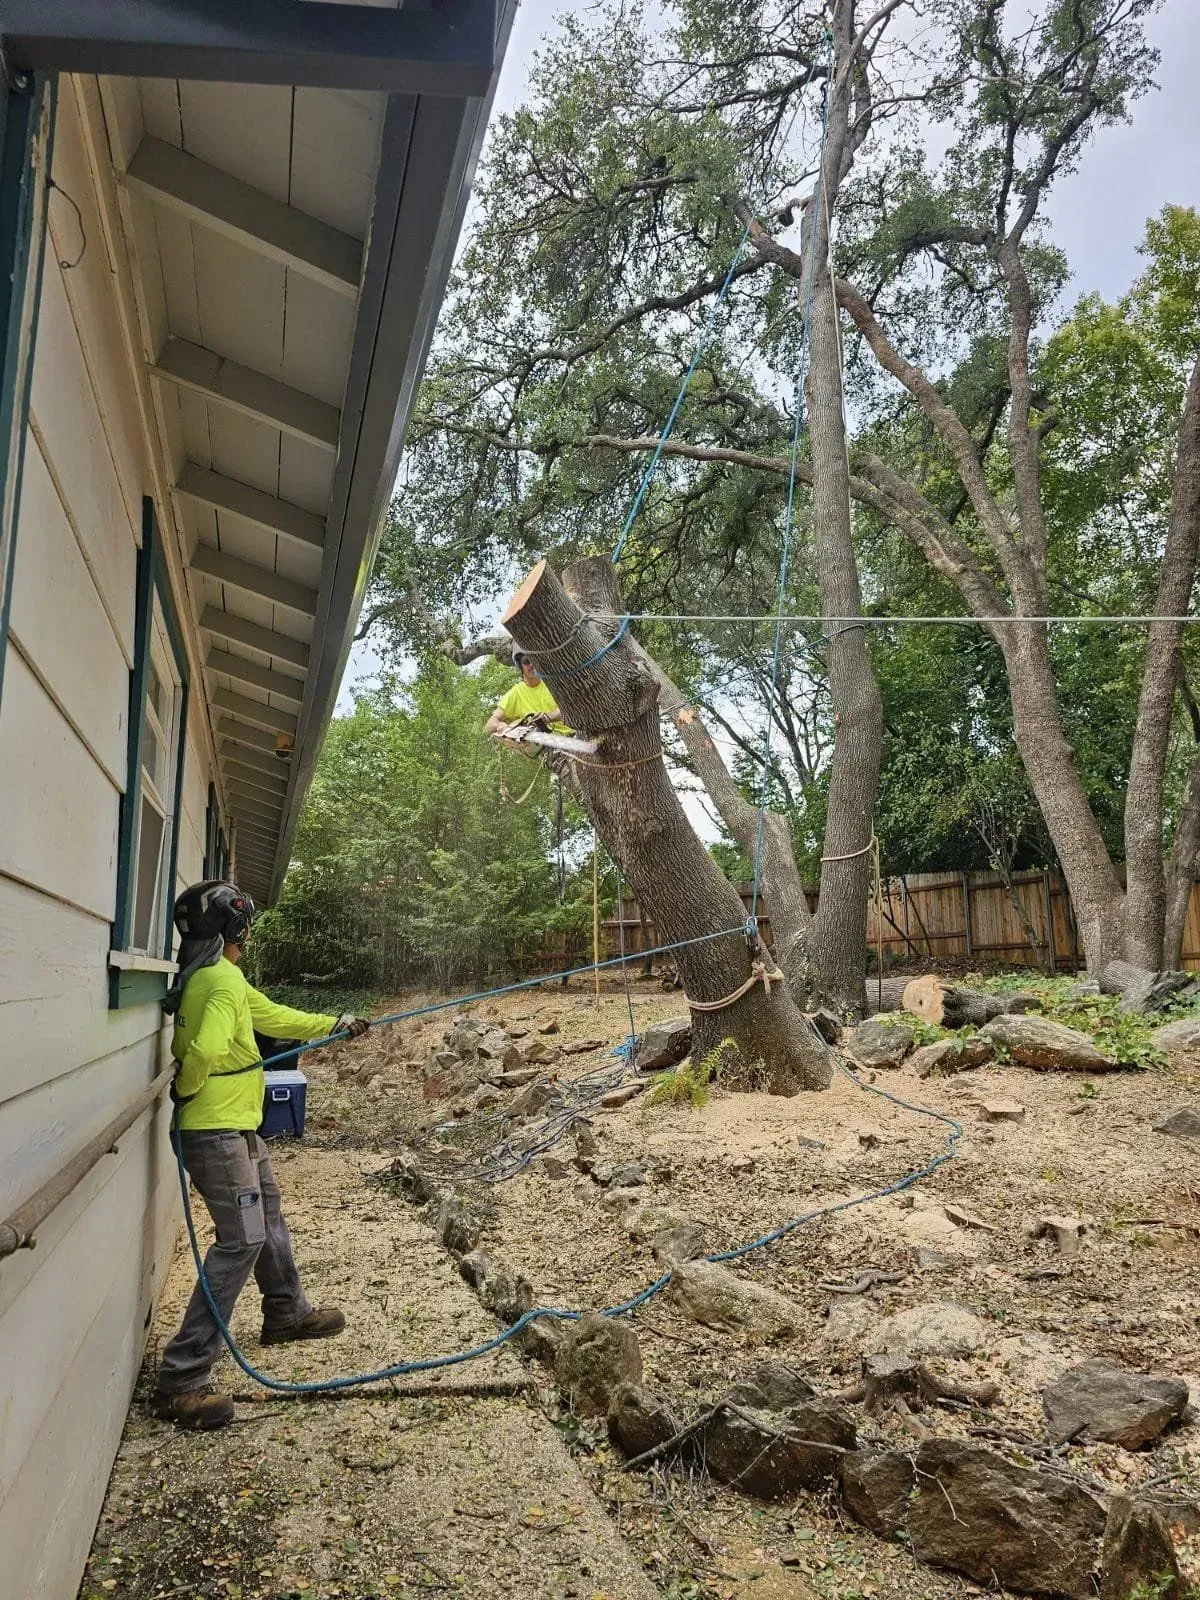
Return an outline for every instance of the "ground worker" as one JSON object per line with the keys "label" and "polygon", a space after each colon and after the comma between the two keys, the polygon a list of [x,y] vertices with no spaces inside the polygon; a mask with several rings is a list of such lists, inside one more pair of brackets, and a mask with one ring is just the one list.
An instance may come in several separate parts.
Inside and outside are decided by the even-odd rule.
{"label": "ground worker", "polygon": [[570,731],[561,719],[562,715],[551,692],[539,675],[529,656],[514,646],[512,655],[513,663],[521,674],[521,681],[508,690],[499,700],[495,710],[486,725],[486,732],[493,734],[502,733],[506,726],[521,722],[528,718],[535,718],[550,731],[564,735]]}
{"label": "ground worker", "polygon": [[[353,1039],[365,1033],[369,1023],[357,1017],[310,1014],[275,1004],[251,986],[239,969],[254,912],[253,901],[228,882],[211,880],[190,887],[175,901],[174,921],[181,938],[178,975],[163,1005],[175,1018],[172,1050],[178,1068],[170,1093],[177,1109],[172,1139],[215,1224],[216,1238],[205,1257],[205,1276],[226,1322],[252,1270],[263,1299],[262,1345],[335,1336],[346,1321],[340,1309],[313,1309],[301,1285],[273,1171],[258,1130],[263,1115],[264,1074],[254,1029],[272,1038],[311,1040],[346,1029]],[[228,1425],[235,1414],[230,1397],[216,1393],[208,1378],[223,1341],[200,1283],[196,1284],[179,1330],[163,1352],[152,1407],[154,1414],[186,1427],[209,1429]]]}

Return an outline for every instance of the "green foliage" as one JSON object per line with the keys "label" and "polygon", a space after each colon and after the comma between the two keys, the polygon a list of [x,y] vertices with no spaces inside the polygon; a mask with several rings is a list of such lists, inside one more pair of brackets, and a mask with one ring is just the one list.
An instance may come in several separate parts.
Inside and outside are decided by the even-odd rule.
{"label": "green foliage", "polygon": [[[508,971],[523,951],[537,952],[549,930],[561,929],[583,946],[591,918],[591,860],[572,874],[563,906],[556,905],[554,804],[544,770],[523,806],[502,797],[497,753],[482,730],[486,716],[513,675],[490,661],[477,676],[432,658],[407,685],[394,678],[357,700],[354,711],[331,725],[301,822],[284,891],[278,905],[257,921],[252,949],[261,981],[348,989],[393,987],[401,983],[478,984]],[[510,794],[521,795],[538,769],[521,756],[511,756]],[[572,812],[564,847],[574,853],[582,824]]]}
{"label": "green foliage", "polygon": [[702,1108],[709,1100],[711,1085],[718,1080],[727,1051],[735,1048],[732,1040],[724,1040],[697,1063],[689,1058],[663,1074],[647,1096],[647,1105],[690,1105],[696,1108]]}

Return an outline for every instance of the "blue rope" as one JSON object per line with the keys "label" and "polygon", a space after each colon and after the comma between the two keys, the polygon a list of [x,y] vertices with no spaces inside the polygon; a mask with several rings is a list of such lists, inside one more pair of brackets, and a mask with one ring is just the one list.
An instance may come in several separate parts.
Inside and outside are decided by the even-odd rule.
{"label": "blue rope", "polygon": [[[779,569],[771,678],[772,689],[777,691],[781,671],[787,583],[790,571],[798,461],[804,418],[804,384],[807,366],[816,277],[815,270],[809,270],[801,330],[801,349],[795,384],[794,415],[785,519]],[[757,824],[750,913],[747,923],[747,934],[757,935],[757,909],[761,890],[765,844],[765,827],[772,762],[772,717],[767,707],[763,745],[760,801]],[[814,234],[821,227],[823,212],[819,206],[824,184],[824,161],[828,132],[828,75],[822,93],[822,126],[820,146],[820,179],[814,201]]]}
{"label": "blue rope", "polygon": [[612,553],[612,564],[618,564],[627,540],[658,466],[664,448],[672,432],[691,382],[710,337],[720,309],[726,298],[751,230],[751,224],[747,223],[744,229],[718,294],[711,307],[707,319],[663,431],[660,435]]}
{"label": "blue rope", "polygon": [[[225,1345],[239,1368],[261,1386],[278,1393],[305,1394],[341,1391],[424,1372],[444,1369],[482,1358],[508,1344],[535,1320],[578,1321],[584,1312],[560,1307],[534,1307],[488,1340],[451,1354],[398,1362],[375,1371],[332,1378],[301,1381],[278,1380],[259,1370],[241,1352],[215,1299],[204,1268],[191,1207],[179,1133],[175,1129],[173,1136],[186,1225],[198,1281]],[[703,1257],[716,1263],[734,1260],[771,1245],[808,1223],[906,1190],[926,1178],[953,1158],[964,1130],[957,1120],[930,1108],[917,1105],[860,1080],[844,1066],[840,1068],[859,1089],[878,1095],[905,1110],[943,1123],[951,1129],[945,1149],[922,1168],[872,1192],[811,1210],[743,1245]],[[672,1279],[669,1271],[628,1299],[603,1310],[602,1315],[612,1318],[631,1314],[663,1291]]]}

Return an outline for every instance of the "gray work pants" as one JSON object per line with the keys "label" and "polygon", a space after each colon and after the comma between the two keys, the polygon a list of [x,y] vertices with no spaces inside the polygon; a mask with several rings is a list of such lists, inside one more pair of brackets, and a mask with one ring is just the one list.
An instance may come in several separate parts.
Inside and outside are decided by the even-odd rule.
{"label": "gray work pants", "polygon": [[[262,1295],[264,1326],[274,1329],[292,1326],[311,1312],[293,1257],[289,1233],[281,1212],[280,1195],[265,1145],[257,1134],[228,1131],[183,1131],[172,1136],[181,1140],[184,1167],[211,1214],[217,1235],[205,1258],[205,1275],[226,1323],[252,1270]],[[224,1341],[201,1288],[197,1281],[180,1328],[163,1353],[157,1384],[162,1392],[179,1393],[204,1387]]]}

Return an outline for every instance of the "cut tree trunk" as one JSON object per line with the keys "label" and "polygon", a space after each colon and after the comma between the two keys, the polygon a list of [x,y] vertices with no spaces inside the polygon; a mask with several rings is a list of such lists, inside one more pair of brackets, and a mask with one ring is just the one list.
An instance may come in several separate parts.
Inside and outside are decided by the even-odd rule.
{"label": "cut tree trunk", "polygon": [[903,1009],[905,989],[914,981],[911,977],[904,976],[871,981],[868,986],[868,996],[869,1006],[882,1013],[894,1012]]}
{"label": "cut tree trunk", "polygon": [[1102,993],[1121,995],[1122,1010],[1151,1012],[1163,1009],[1173,1000],[1193,992],[1200,986],[1195,974],[1185,971],[1151,971],[1123,961],[1112,961],[1102,969],[1098,980]]}
{"label": "cut tree trunk", "polygon": [[928,1022],[952,1029],[968,1025],[979,1027],[1011,1009],[1011,998],[982,993],[944,982],[935,976],[928,975],[911,980],[904,989],[902,1002],[904,1010]]}
{"label": "cut tree trunk", "polygon": [[[726,999],[753,978],[752,955],[744,933],[745,913],[740,898],[708,854],[684,814],[661,755],[657,684],[627,639],[612,643],[617,624],[585,615],[543,560],[535,567],[511,601],[503,620],[519,646],[534,658],[570,725],[598,741],[597,755],[575,760],[584,805],[599,835],[654,922],[663,943],[672,945],[689,1000],[706,1004]],[[694,1011],[693,1053],[699,1057],[724,1048],[731,1072],[780,1094],[827,1087],[832,1074],[832,1053],[800,1013],[783,983],[767,988],[759,981],[733,1002],[714,1011]],[[620,599],[610,562],[591,560],[571,570],[572,587],[592,614],[620,613]]]}

